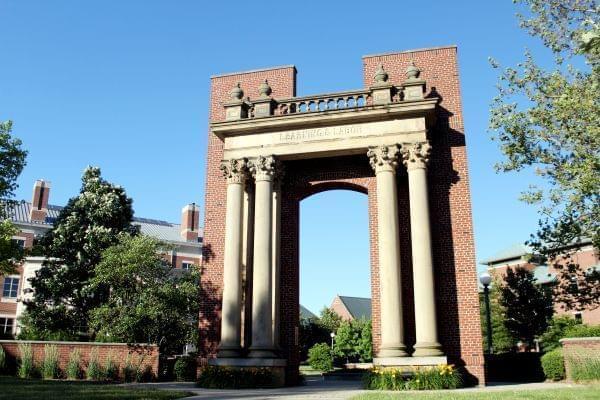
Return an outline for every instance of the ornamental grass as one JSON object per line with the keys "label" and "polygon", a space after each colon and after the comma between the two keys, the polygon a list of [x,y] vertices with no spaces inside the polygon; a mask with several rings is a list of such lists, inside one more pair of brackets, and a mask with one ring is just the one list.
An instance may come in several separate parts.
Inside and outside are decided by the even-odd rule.
{"label": "ornamental grass", "polygon": [[365,388],[371,390],[427,390],[454,389],[462,386],[462,378],[460,374],[453,365],[442,364],[434,367],[417,367],[410,370],[394,368],[382,368],[376,367],[365,373],[363,380]]}

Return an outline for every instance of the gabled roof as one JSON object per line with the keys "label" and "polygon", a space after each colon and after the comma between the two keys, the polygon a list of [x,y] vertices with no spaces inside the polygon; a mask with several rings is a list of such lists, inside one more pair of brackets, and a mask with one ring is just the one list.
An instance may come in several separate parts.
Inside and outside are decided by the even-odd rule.
{"label": "gabled roof", "polygon": [[488,265],[493,264],[504,261],[508,261],[521,259],[524,255],[532,254],[533,252],[532,248],[524,244],[514,244],[500,251],[493,256],[488,259],[480,261],[480,264]]}
{"label": "gabled roof", "polygon": [[[159,220],[134,217],[132,224],[140,227],[141,233],[155,238],[162,241],[181,243],[200,246],[201,239],[203,235],[203,230],[199,229],[199,242],[187,242],[183,240],[180,234],[181,225]],[[37,225],[44,226],[50,229],[56,220],[60,212],[65,207],[54,205],[47,205],[48,215],[43,223],[30,220],[31,202],[22,201],[16,203],[14,206],[6,208],[11,221],[17,224]]]}
{"label": "gabled roof", "polygon": [[316,315],[313,313],[308,309],[302,305],[300,303],[300,319],[307,319],[316,318]]}
{"label": "gabled roof", "polygon": [[363,318],[369,320],[371,319],[371,299],[369,298],[356,297],[344,296],[338,296],[341,301],[344,305],[350,314],[354,319],[359,319]]}

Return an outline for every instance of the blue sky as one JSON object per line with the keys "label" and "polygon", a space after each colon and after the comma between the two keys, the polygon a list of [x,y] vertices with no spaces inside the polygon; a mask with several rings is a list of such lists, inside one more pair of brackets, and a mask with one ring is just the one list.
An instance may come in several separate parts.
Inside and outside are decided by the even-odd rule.
{"label": "blue sky", "polygon": [[[519,30],[512,1],[326,2],[289,2],[116,1],[41,1],[1,0],[0,5],[0,46],[3,58],[0,68],[0,120],[13,119],[15,135],[21,138],[29,151],[28,164],[20,178],[17,198],[29,199],[34,179],[43,178],[52,182],[51,203],[62,204],[78,191],[80,175],[87,164],[100,166],[106,178],[123,186],[134,200],[136,215],[178,222],[182,206],[192,201],[203,205],[204,197],[209,77],[213,74],[294,63],[298,70],[298,95],[353,89],[362,87],[361,56],[372,53],[456,44],[458,48],[470,170],[477,259],[482,259],[515,242],[524,241],[536,227],[536,210],[518,201],[519,192],[526,187],[531,175],[496,175],[492,166],[501,156],[486,132],[490,100],[495,94],[496,73],[487,62],[489,55],[508,66],[520,61],[526,45],[538,56],[548,58],[538,42]],[[301,227],[301,301],[315,312],[336,294],[369,296],[369,275],[366,196],[349,192],[329,192],[303,200]],[[324,240],[337,237],[335,247],[323,247]]]}

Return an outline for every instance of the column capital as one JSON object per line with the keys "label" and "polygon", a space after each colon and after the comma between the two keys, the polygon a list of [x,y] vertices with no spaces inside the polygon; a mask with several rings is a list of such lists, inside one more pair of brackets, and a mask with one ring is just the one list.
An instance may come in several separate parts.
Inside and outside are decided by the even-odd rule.
{"label": "column capital", "polygon": [[240,159],[234,159],[226,160],[222,161],[220,168],[223,173],[223,175],[227,180],[228,183],[244,183],[247,176],[248,170],[248,160],[244,158]]}
{"label": "column capital", "polygon": [[402,160],[408,171],[415,169],[425,169],[429,161],[431,150],[431,144],[427,141],[422,142],[410,143],[402,144],[401,151],[402,156]]}
{"label": "column capital", "polygon": [[282,165],[280,161],[273,155],[267,156],[259,156],[251,160],[249,164],[249,169],[256,181],[272,181],[278,177],[282,172]]}
{"label": "column capital", "polygon": [[390,171],[394,172],[398,164],[400,149],[399,145],[391,145],[387,146],[383,146],[369,147],[367,154],[371,166],[376,174],[382,171]]}

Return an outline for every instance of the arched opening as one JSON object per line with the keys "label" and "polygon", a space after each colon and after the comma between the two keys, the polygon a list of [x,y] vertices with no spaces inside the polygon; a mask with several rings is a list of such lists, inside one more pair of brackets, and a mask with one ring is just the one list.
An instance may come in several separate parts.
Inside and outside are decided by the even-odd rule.
{"label": "arched opening", "polygon": [[[332,346],[330,335],[332,330],[337,336],[337,328],[331,328],[331,313],[323,315],[324,308],[335,312],[354,329],[362,330],[362,326],[371,320],[371,280],[368,197],[363,187],[345,183],[337,185],[333,182],[316,185],[300,203],[300,246],[299,259],[300,271],[299,275],[300,305],[300,361],[306,361],[308,349],[317,343],[325,342]],[[357,354],[344,355],[340,352],[337,356],[339,362],[367,360]],[[307,326],[310,322],[315,322],[317,326]]]}

